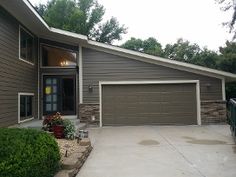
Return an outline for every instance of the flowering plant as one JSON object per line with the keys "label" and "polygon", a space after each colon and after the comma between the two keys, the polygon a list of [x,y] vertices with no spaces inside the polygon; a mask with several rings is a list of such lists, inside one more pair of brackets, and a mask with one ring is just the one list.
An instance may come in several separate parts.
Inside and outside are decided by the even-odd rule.
{"label": "flowering plant", "polygon": [[58,125],[63,125],[63,120],[60,113],[58,111],[56,114],[47,116],[45,118],[43,121],[43,129],[51,131],[52,127]]}

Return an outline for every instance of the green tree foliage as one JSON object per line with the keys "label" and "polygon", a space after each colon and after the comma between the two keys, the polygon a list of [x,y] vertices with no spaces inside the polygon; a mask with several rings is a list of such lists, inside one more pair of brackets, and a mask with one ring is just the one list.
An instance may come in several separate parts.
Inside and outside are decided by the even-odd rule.
{"label": "green tree foliage", "polygon": [[81,34],[86,35],[91,39],[95,40],[100,42],[111,43],[115,40],[121,40],[121,35],[126,33],[126,29],[124,25],[120,25],[116,18],[113,17],[102,24],[102,20],[105,13],[105,10],[103,6],[99,4],[96,0],[50,0],[46,5],[40,4],[35,8],[38,12],[45,20],[49,25],[53,27],[62,29]]}
{"label": "green tree foliage", "polygon": [[172,44],[167,44],[164,50],[165,52],[165,57],[176,60],[189,62],[192,63],[195,57],[199,54],[201,50],[199,46],[196,44],[190,44],[190,42],[186,40],[184,40],[180,38],[181,39],[178,39],[176,43]]}
{"label": "green tree foliage", "polygon": [[152,55],[160,56],[164,56],[164,52],[163,51],[162,46],[155,38],[151,37],[145,40],[137,39],[132,37],[131,39],[127,41],[123,44],[120,46],[124,48],[133,50],[145,53]]}
{"label": "green tree foliage", "polygon": [[[225,71],[229,72],[236,73],[236,43],[234,42],[228,42],[227,40],[226,45],[226,47],[220,47],[220,56],[221,60],[219,64],[219,68]],[[236,82],[231,82],[233,83],[227,83],[226,86],[226,95],[227,99],[232,98],[236,98]]]}
{"label": "green tree foliage", "polygon": [[219,64],[220,69],[221,69],[228,72],[235,73],[236,73],[236,43],[234,42],[228,42],[227,40],[226,45],[226,47],[220,47],[220,51],[221,55],[220,54],[221,60],[221,62]]}
{"label": "green tree foliage", "polygon": [[209,68],[218,69],[219,69],[219,66],[218,65],[220,60],[220,56],[214,51],[209,50],[206,48],[204,48],[204,49],[197,53],[191,62],[193,64],[204,66]]}

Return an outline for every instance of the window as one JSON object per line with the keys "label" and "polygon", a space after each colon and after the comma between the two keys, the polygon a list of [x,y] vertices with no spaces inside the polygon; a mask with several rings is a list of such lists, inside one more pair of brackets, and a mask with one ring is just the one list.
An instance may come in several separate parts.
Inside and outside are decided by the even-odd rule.
{"label": "window", "polygon": [[30,94],[23,93],[19,93],[18,98],[19,96],[19,122],[26,121],[24,120],[32,119],[33,117],[33,96],[35,95],[28,93]]}
{"label": "window", "polygon": [[34,49],[33,46],[34,40],[33,36],[22,28],[20,26],[20,32],[19,36],[20,44],[19,42],[20,48],[20,53],[19,51],[20,59],[21,59],[31,63],[35,62],[33,60],[33,53]]}
{"label": "window", "polygon": [[42,66],[47,67],[75,67],[76,65],[76,53],[72,51],[64,49],[54,47],[46,46],[48,45],[43,45],[41,49],[42,49]]}

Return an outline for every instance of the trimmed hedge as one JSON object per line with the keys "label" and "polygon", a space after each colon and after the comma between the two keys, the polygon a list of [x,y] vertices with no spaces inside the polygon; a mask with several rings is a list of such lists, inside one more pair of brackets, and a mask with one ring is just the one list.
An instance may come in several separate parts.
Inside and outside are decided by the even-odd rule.
{"label": "trimmed hedge", "polygon": [[54,138],[50,135],[44,132],[31,129],[4,128],[0,128],[0,177],[52,177],[57,172],[59,168],[59,164],[60,156],[59,149],[57,143]]}

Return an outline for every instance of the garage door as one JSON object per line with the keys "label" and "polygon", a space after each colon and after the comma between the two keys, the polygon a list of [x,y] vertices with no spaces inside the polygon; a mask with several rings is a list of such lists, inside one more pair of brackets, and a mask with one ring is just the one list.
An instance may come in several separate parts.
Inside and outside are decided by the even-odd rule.
{"label": "garage door", "polygon": [[173,125],[180,124],[197,124],[197,112],[196,89],[196,83],[188,83],[184,84],[143,84],[121,85],[101,85],[102,93],[102,125],[137,125],[166,124],[164,125],[173,124]]}

